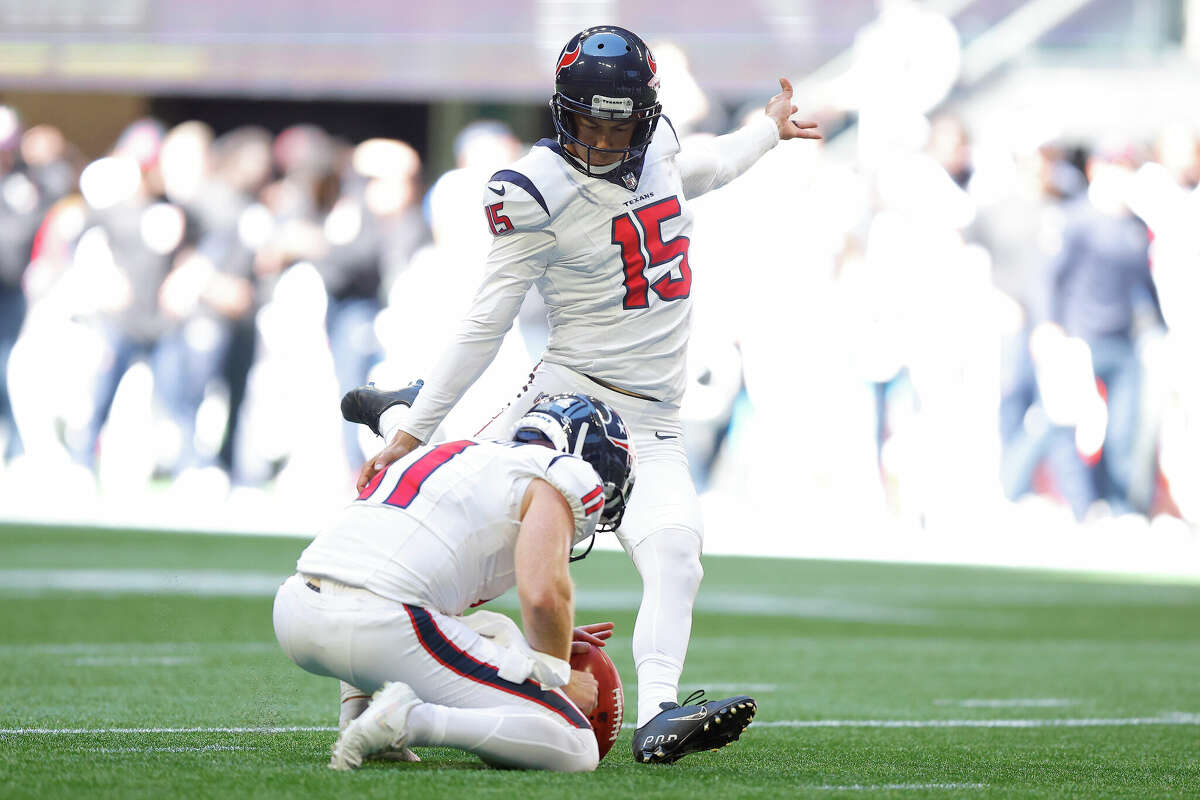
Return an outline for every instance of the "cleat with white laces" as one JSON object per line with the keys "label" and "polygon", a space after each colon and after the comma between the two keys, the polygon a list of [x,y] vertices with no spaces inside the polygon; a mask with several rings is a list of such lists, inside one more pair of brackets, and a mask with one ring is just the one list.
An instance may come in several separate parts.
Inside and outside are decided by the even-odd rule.
{"label": "cleat with white laces", "polygon": [[329,767],[338,770],[351,770],[360,767],[364,758],[386,751],[405,749],[407,733],[407,718],[411,709],[422,702],[408,685],[400,682],[386,683],[375,695],[369,707],[342,731],[333,747],[333,753]]}
{"label": "cleat with white laces", "polygon": [[688,754],[705,750],[717,750],[737,740],[753,719],[757,709],[756,702],[748,696],[738,696],[721,700],[705,701],[703,691],[698,691],[688,697],[682,706],[674,703],[662,703],[660,713],[636,731],[633,743],[634,759],[640,763],[671,763]]}

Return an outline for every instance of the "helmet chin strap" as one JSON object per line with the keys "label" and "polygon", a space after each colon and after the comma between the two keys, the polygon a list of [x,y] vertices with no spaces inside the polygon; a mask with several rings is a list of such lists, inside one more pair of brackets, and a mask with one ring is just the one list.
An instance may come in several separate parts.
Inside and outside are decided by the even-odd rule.
{"label": "helmet chin strap", "polygon": [[568,156],[573,159],[593,175],[605,175],[617,169],[627,160],[623,158],[611,164],[602,166],[591,165],[577,156],[571,151],[567,149]]}

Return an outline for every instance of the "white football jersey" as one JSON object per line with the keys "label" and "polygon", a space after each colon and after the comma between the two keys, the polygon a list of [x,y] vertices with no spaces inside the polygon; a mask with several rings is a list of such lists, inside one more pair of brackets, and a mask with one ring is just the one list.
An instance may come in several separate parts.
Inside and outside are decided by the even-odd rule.
{"label": "white football jersey", "polygon": [[514,557],[522,499],[531,480],[538,477],[554,486],[567,501],[574,518],[574,544],[594,534],[605,498],[596,472],[583,459],[542,446],[469,439],[421,447],[376,475],[360,494],[301,554],[296,569],[306,575],[324,577],[366,589],[393,600],[432,608],[454,616],[473,605],[490,600],[516,585]]}
{"label": "white football jersey", "polygon": [[556,142],[543,139],[511,167],[494,174],[484,190],[483,213],[493,236],[484,281],[457,336],[430,376],[403,429],[423,441],[494,356],[530,285],[536,286],[547,307],[550,334],[543,360],[677,406],[686,384],[686,347],[690,329],[692,276],[689,248],[693,215],[687,201],[736,177],[778,141],[777,125],[765,116],[734,133],[682,151],[670,122],[663,118],[645,155],[639,179],[587,177],[566,162]]}
{"label": "white football jersey", "polygon": [[585,176],[565,162],[554,143],[541,144],[507,170],[495,174],[485,190],[485,215],[495,235],[489,261],[489,276],[476,299],[477,308],[492,299],[501,304],[512,275],[523,273],[537,288],[546,306],[551,335],[543,359],[658,399],[678,400],[684,386],[686,345],[690,328],[692,271],[688,252],[693,216],[685,198],[675,157],[679,148],[671,126],[663,124],[651,144],[635,191],[615,182]]}

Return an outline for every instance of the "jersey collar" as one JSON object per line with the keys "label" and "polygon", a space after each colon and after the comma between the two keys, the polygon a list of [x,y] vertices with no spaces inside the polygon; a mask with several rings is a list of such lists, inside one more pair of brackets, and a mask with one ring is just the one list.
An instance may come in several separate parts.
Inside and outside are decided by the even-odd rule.
{"label": "jersey collar", "polygon": [[[598,180],[606,181],[623,188],[631,192],[636,191],[645,162],[645,150],[641,155],[625,163],[619,168],[605,175],[585,176]],[[543,138],[533,145],[548,148],[566,161],[572,158],[555,139]]]}

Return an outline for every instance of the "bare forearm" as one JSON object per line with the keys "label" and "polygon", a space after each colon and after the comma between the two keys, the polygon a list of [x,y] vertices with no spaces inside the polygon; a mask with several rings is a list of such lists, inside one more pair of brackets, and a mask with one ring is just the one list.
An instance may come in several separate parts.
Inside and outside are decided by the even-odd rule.
{"label": "bare forearm", "polygon": [[515,553],[515,570],[525,638],[535,650],[565,660],[569,659],[573,628],[573,587],[568,570],[572,525],[571,512],[563,496],[546,482],[535,479],[528,488],[522,503],[522,520]]}
{"label": "bare forearm", "polygon": [[568,579],[554,594],[537,600],[521,597],[522,617],[523,628],[527,640],[533,649],[565,660],[569,659],[571,642],[573,633],[573,606],[570,582]]}

